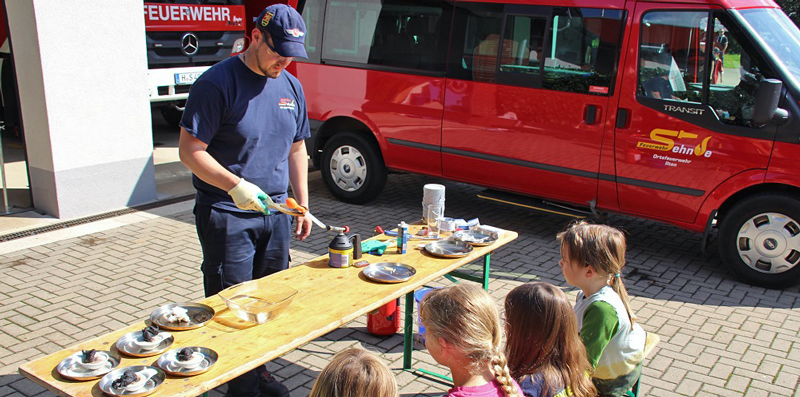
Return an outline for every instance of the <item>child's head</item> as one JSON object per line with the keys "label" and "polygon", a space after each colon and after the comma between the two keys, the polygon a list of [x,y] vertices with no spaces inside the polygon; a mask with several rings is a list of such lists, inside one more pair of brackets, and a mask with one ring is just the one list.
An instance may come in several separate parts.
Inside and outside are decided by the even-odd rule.
{"label": "child's head", "polygon": [[386,365],[378,358],[362,348],[351,348],[336,354],[320,374],[314,384],[309,397],[361,397],[365,396],[386,397],[396,397],[398,393],[398,387],[394,376]]}
{"label": "child's head", "polygon": [[542,282],[535,282],[521,285],[513,289],[505,298],[506,331],[507,335],[506,354],[511,375],[518,380],[525,375],[540,372],[544,375],[543,391],[552,394],[559,390],[548,390],[558,385],[550,383],[558,379],[562,385],[570,386],[574,397],[593,396],[596,392],[591,381],[585,374],[590,367],[584,346],[579,336],[577,321],[571,304],[565,293],[551,284]]}
{"label": "child's head", "polygon": [[569,284],[580,287],[583,280],[580,275],[573,272],[589,269],[592,277],[598,277],[604,279],[607,285],[611,285],[623,301],[628,312],[631,322],[636,319],[629,307],[627,292],[621,280],[621,271],[625,264],[626,242],[624,235],[620,230],[606,225],[586,223],[584,220],[572,224],[566,231],[557,234],[557,238],[561,243],[562,270]]}
{"label": "child's head", "polygon": [[[468,372],[472,374],[478,374],[489,367],[502,386],[506,396],[516,395],[516,389],[510,376],[502,347],[503,331],[497,307],[493,299],[486,291],[475,285],[467,284],[458,284],[444,288],[432,290],[423,299],[420,306],[420,318],[426,329],[426,343],[437,362],[447,365],[451,359],[463,362]],[[437,350],[444,344],[448,345],[447,353],[442,353]],[[447,354],[453,354],[445,362],[439,361]],[[430,344],[435,344],[437,348],[431,349]]]}

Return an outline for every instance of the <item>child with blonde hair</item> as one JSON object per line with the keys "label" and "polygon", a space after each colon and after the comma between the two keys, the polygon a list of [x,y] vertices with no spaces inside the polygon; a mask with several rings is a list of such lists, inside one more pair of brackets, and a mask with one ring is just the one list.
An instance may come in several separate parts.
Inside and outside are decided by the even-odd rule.
{"label": "child with blonde hair", "polygon": [[436,362],[448,367],[452,374],[454,386],[448,393],[448,397],[501,397],[522,396],[519,386],[510,375],[501,343],[503,338],[503,329],[495,302],[487,292],[475,285],[458,284],[445,288],[432,290],[422,300],[420,306],[420,319],[426,330],[426,346]]}
{"label": "child with blonde hair", "polygon": [[398,397],[398,388],[395,377],[387,366],[376,356],[362,348],[350,348],[336,354],[322,371],[313,386],[309,397]]}
{"label": "child with blonde hair", "polygon": [[534,282],[521,285],[513,289],[505,298],[506,333],[507,337],[506,351],[510,373],[519,384],[525,397],[594,397],[597,392],[589,376],[590,366],[584,346],[579,336],[577,323],[572,306],[566,294],[560,289],[546,282]]}
{"label": "child with blonde hair", "polygon": [[581,338],[585,346],[590,364],[594,367],[593,382],[601,396],[624,396],[637,381],[641,374],[646,334],[636,321],[636,317],[631,309],[627,292],[621,278],[621,271],[625,264],[626,241],[622,232],[610,226],[591,224],[582,221],[574,224],[557,237],[561,245],[561,259],[559,263],[567,283],[580,289],[574,309],[576,314]]}

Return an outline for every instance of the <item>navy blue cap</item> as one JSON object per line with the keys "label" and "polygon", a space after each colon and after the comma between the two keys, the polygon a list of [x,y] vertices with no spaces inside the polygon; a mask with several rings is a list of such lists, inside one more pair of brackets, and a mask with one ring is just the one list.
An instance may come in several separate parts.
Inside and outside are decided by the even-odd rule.
{"label": "navy blue cap", "polygon": [[301,15],[293,8],[284,4],[274,4],[266,8],[255,22],[258,28],[269,33],[273,40],[274,47],[281,56],[288,57],[298,57],[307,58],[307,54],[304,46],[304,40],[306,32],[306,27]]}

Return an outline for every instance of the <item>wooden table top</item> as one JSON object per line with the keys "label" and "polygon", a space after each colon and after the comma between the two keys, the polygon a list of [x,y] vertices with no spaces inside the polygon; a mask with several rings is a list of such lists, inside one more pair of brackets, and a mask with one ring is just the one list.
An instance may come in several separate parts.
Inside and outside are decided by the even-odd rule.
{"label": "wooden table top", "polygon": [[[168,331],[176,338],[170,349],[191,346],[209,347],[218,353],[219,359],[207,373],[191,377],[178,377],[167,375],[167,380],[150,396],[197,396],[220,385],[264,363],[274,359],[367,313],[495,250],[518,237],[516,232],[507,231],[492,246],[476,247],[467,257],[452,259],[436,258],[418,249],[419,240],[410,240],[407,254],[397,254],[394,247],[388,248],[383,256],[363,255],[370,263],[397,262],[414,266],[417,274],[405,283],[383,284],[370,281],[362,273],[362,268],[332,268],[327,265],[327,255],[258,280],[259,284],[267,286],[271,283],[283,284],[299,290],[292,302],[281,315],[260,325],[239,320],[217,295],[198,301],[215,309],[216,317],[202,328],[185,331]],[[61,361],[77,351],[86,349],[109,350],[119,355],[115,342],[125,334],[142,329],[148,324],[142,321],[122,329],[73,346],[21,366],[18,372],[61,396],[103,396],[97,381],[71,381],[60,376],[55,368]],[[156,365],[159,355],[143,358],[137,358],[120,355],[122,359],[119,368],[135,365]],[[378,236],[382,240],[387,240],[387,236]],[[419,227],[412,225],[411,232]]]}

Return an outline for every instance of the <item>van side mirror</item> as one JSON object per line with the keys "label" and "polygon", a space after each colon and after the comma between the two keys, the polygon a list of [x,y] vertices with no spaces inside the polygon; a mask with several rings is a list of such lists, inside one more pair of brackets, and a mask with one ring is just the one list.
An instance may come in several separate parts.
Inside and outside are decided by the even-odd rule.
{"label": "van side mirror", "polygon": [[755,101],[752,120],[752,124],[756,126],[762,126],[768,123],[769,121],[774,120],[778,123],[782,123],[788,119],[788,111],[778,108],[778,104],[782,88],[782,81],[775,79],[765,79],[760,82],[755,94]]}

